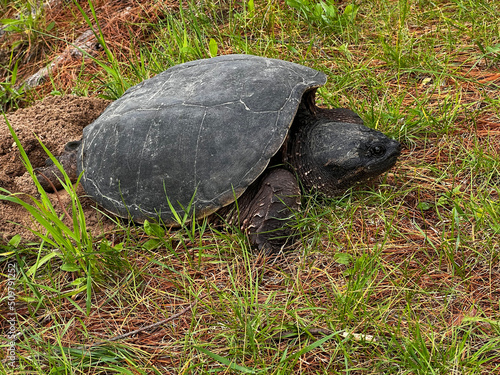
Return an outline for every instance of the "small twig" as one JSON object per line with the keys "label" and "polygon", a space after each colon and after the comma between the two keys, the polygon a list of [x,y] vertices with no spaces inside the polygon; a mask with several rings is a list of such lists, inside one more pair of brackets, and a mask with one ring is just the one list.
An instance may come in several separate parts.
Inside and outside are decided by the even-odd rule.
{"label": "small twig", "polygon": [[293,331],[285,331],[279,332],[273,335],[270,339],[274,341],[285,340],[286,340],[290,339],[309,334],[313,336],[324,336],[332,334],[334,332],[329,330],[320,328],[316,329],[313,328],[303,332]]}
{"label": "small twig", "polygon": [[202,300],[206,296],[202,296],[200,299],[195,301],[181,311],[173,315],[168,318],[153,324],[146,326],[142,327],[138,329],[127,333],[112,337],[104,341],[100,341],[89,345],[85,345],[73,348],[71,349],[81,350],[88,349],[105,344],[111,342],[123,339],[144,331],[155,328],[177,318],[193,308],[198,302]]}
{"label": "small twig", "polygon": [[27,90],[35,87],[42,83],[50,74],[53,71],[62,63],[74,57],[82,58],[84,52],[90,54],[97,49],[97,42],[93,30],[87,30],[79,36],[73,43],[66,47],[64,51],[55,58],[51,63],[27,78],[17,86],[21,87],[23,84],[26,91]]}

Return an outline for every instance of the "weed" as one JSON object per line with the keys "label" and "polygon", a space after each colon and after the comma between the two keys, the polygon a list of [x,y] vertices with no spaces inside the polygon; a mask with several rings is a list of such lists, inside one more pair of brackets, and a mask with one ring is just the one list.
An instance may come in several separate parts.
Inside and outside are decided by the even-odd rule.
{"label": "weed", "polygon": [[18,88],[16,83],[17,79],[18,63],[16,62],[13,69],[10,74],[10,76],[6,77],[5,82],[0,82],[0,108],[2,112],[6,112],[12,108],[18,108],[20,102],[24,97],[23,87]]}
{"label": "weed", "polygon": [[327,1],[311,2],[308,0],[286,0],[286,4],[297,10],[307,23],[316,25],[316,26],[328,28],[338,32],[342,32],[346,26],[354,22],[358,10],[358,6],[354,4],[347,5],[343,11],[339,11],[334,1]]}
{"label": "weed", "polygon": [[[61,294],[61,297],[68,298],[82,292],[86,292],[87,296],[86,305],[86,313],[89,314],[91,305],[91,289],[93,283],[100,272],[93,246],[93,241],[86,228],[84,213],[75,189],[57,159],[41,144],[43,148],[66,178],[62,185],[71,198],[71,214],[66,213],[71,222],[71,226],[65,223],[62,217],[58,216],[47,194],[43,189],[38,181],[33,168],[21,144],[9,122],[5,116],[7,125],[21,154],[23,161],[37,188],[40,195],[40,199],[30,196],[28,202],[17,194],[13,194],[0,187],[0,200],[16,203],[28,211],[39,225],[41,229],[31,229],[31,231],[41,239],[41,245],[36,262],[25,271],[21,271],[27,285],[34,290],[39,290],[34,278],[41,268],[48,262],[58,258],[63,262],[59,265],[61,271],[74,273],[84,277],[73,281],[69,285],[76,288]],[[43,256],[45,247],[54,249]],[[18,262],[24,263],[20,258]],[[42,295],[37,291],[38,296]]]}

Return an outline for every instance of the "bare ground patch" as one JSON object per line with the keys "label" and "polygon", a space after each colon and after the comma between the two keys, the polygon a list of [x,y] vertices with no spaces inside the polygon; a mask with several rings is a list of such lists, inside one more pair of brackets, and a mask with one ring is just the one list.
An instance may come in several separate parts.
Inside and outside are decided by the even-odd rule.
{"label": "bare ground patch", "polygon": [[[81,139],[83,128],[97,118],[110,102],[102,99],[72,96],[49,96],[30,107],[8,114],[7,118],[20,140],[34,168],[44,166],[47,156],[36,137],[55,155],[59,154],[67,142]],[[37,197],[38,193],[34,184],[23,163],[19,152],[5,120],[1,118],[0,123],[0,187],[16,194],[24,194],[25,199],[29,200],[29,195]],[[35,237],[28,228],[37,226],[32,222],[31,215],[19,205],[1,200],[0,205],[0,234],[3,241],[7,241],[16,234],[20,234],[26,240],[33,240]],[[92,203],[88,198],[82,201],[89,221],[88,227],[92,233],[101,220]],[[61,205],[68,205],[69,199],[63,190],[57,194],[49,194],[54,206],[60,214],[64,214]]]}

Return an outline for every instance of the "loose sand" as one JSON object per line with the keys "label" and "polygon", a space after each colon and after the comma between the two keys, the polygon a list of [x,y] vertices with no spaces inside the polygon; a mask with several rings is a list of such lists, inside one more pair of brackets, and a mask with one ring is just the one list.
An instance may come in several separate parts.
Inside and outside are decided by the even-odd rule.
{"label": "loose sand", "polygon": [[[47,156],[35,136],[36,134],[53,155],[58,155],[63,149],[67,142],[81,139],[82,129],[98,117],[110,102],[102,99],[68,96],[52,96],[38,102],[30,107],[18,110],[7,115],[7,119],[14,129],[33,166],[38,167],[44,166]],[[20,155],[3,116],[0,120],[0,187],[12,193],[23,193],[22,197],[25,201],[29,201],[28,195],[39,197],[37,190],[22,161]],[[35,236],[28,228],[38,228],[27,211],[19,205],[4,201],[0,201],[0,244],[4,243],[17,234],[21,235],[23,239],[29,241],[34,240]],[[102,231],[104,227],[110,227],[113,223],[95,210],[95,205],[89,199],[84,197],[83,190],[79,189],[86,216],[88,229],[95,235]],[[48,194],[55,208],[60,214],[64,213],[60,203],[68,208],[69,198],[64,191],[59,191],[59,200],[56,194]]]}

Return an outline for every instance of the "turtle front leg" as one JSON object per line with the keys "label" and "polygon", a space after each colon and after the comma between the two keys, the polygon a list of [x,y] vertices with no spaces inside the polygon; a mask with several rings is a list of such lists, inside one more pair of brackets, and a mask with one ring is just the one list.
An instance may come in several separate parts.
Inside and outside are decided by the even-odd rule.
{"label": "turtle front leg", "polygon": [[251,245],[259,250],[268,253],[275,253],[281,251],[290,241],[293,234],[293,230],[290,224],[293,216],[293,212],[299,208],[300,202],[300,189],[295,176],[287,170],[282,168],[271,169],[261,182],[254,196],[246,206],[241,208],[241,214],[240,219],[243,219],[243,228],[247,231]]}
{"label": "turtle front leg", "polygon": [[[36,168],[35,170],[36,176],[43,189],[48,192],[53,192],[55,187],[56,191],[62,188],[61,180],[64,181],[64,177],[61,172],[51,159],[47,159],[46,163],[46,167]],[[79,141],[74,142],[70,142],[65,145],[65,150],[56,158],[63,167],[64,170],[73,184],[77,179],[77,151],[81,142]]]}

